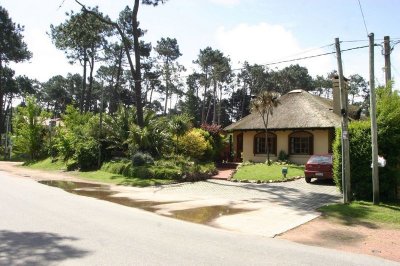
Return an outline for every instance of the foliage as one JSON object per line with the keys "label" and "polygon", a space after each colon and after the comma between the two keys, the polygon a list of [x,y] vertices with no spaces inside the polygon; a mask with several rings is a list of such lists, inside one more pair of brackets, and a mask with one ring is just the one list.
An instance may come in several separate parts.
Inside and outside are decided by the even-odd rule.
{"label": "foliage", "polygon": [[165,180],[188,181],[201,180],[207,178],[216,172],[216,169],[213,163],[206,163],[200,164],[194,163],[182,157],[167,160],[165,159],[156,161],[151,165],[146,165],[136,166],[127,160],[115,161],[111,161],[103,164],[101,170],[125,176],[131,179],[148,179]]}
{"label": "foliage", "polygon": [[[16,81],[13,79],[14,71],[6,66],[10,62],[18,63],[31,58],[32,54],[28,49],[26,44],[23,40],[23,35],[24,27],[13,22],[6,9],[0,6],[0,133],[4,132],[5,119],[4,114],[4,109],[6,105],[4,102],[4,96],[7,91],[13,91],[17,90]],[[14,87],[14,90],[10,89]]]}
{"label": "foliage", "polygon": [[[265,129],[265,131],[266,139],[269,140],[268,135],[268,129],[269,115],[273,116],[273,109],[277,107],[280,103],[279,99],[278,98],[278,94],[267,91],[262,91],[251,103],[251,108],[252,112],[257,112],[261,117],[262,118]],[[267,163],[270,164],[270,152],[269,150],[268,141],[265,141],[265,149],[267,152]]]}
{"label": "foliage", "polygon": [[[258,163],[254,164],[250,164],[242,166],[236,172],[233,177],[234,180],[246,180],[277,181],[283,181],[290,178],[300,176],[304,176],[304,166],[300,166],[289,164],[285,164],[285,165],[274,163],[270,165],[262,163]],[[282,173],[282,167],[288,167],[288,173],[285,179],[283,176]]]}
{"label": "foliage", "polygon": [[278,155],[278,160],[281,161],[287,161],[288,159],[288,155],[285,151],[281,150]]}
{"label": "foliage", "polygon": [[67,168],[65,162],[62,160],[53,160],[50,158],[45,158],[47,159],[36,161],[32,161],[24,163],[23,166],[25,166],[34,169],[54,170],[67,170]]}
{"label": "foliage", "polygon": [[163,86],[165,91],[165,95],[164,114],[168,113],[167,112],[168,100],[171,96],[174,88],[175,90],[179,85],[179,73],[184,70],[183,66],[179,65],[176,61],[182,54],[180,53],[179,46],[175,38],[161,38],[157,43],[155,50],[158,55],[158,59],[162,60],[163,64],[160,68],[161,68],[161,72],[165,80],[165,86]]}
{"label": "foliage", "polygon": [[46,119],[50,118],[50,114],[42,110],[34,98],[30,97],[27,100],[26,107],[19,107],[16,115],[13,120],[14,133],[13,142],[13,149],[14,153],[22,155],[22,154],[27,155],[30,160],[35,160],[40,158],[45,155]]}
{"label": "foliage", "polygon": [[136,124],[131,124],[129,127],[129,135],[127,141],[129,147],[129,151],[131,155],[138,151],[146,152],[150,153],[154,157],[160,156],[164,153],[170,153],[172,149],[172,136],[168,130],[169,126],[168,120],[164,117],[158,118],[154,112],[150,110],[146,110],[144,116],[143,127],[140,127]]}
{"label": "foliage", "polygon": [[363,222],[374,223],[382,223],[399,227],[400,225],[400,218],[399,214],[400,210],[400,203],[382,203],[378,205],[375,205],[369,202],[359,201],[355,201],[350,204],[334,204],[321,207],[319,211],[323,212],[324,217],[333,217],[342,220],[347,224],[351,224]]}
{"label": "foliage", "polygon": [[206,136],[209,135],[207,132],[201,129],[194,128],[189,131],[178,140],[178,144],[179,150],[183,155],[188,156],[194,159],[199,159],[197,160],[203,159],[205,154],[209,151],[212,150],[212,146],[210,142]]}
{"label": "foliage", "polygon": [[103,138],[108,152],[113,156],[121,156],[128,157],[129,153],[129,149],[128,140],[130,133],[130,126],[134,123],[135,119],[135,109],[123,107],[121,104],[113,115],[104,115],[103,132]]}
{"label": "foliage", "polygon": [[282,70],[272,73],[274,81],[274,86],[275,90],[282,94],[285,94],[292,90],[300,89],[308,91],[313,89],[312,79],[308,72],[308,69],[297,64],[295,65],[291,65],[282,69]]}
{"label": "foliage", "polygon": [[24,31],[24,27],[14,23],[10,17],[7,10],[0,6],[0,57],[3,62],[7,62],[11,61],[16,62],[20,62],[31,58],[32,54],[28,51],[26,43],[23,41],[23,37],[22,32]]}
{"label": "foliage", "polygon": [[[354,199],[359,200],[363,199],[368,200],[372,199],[372,176],[371,163],[372,159],[371,150],[371,136],[370,121],[355,121],[349,124],[350,153],[351,187]],[[396,174],[397,164],[392,164],[397,160],[389,157],[385,157],[388,159],[386,168],[379,168],[380,188],[380,197],[387,200],[395,198],[396,180]],[[341,147],[341,129],[336,129],[336,138],[333,145],[333,165],[334,179],[337,186],[342,190]],[[392,141],[381,133],[383,132],[378,128],[378,132],[379,154],[386,154],[387,141],[388,142]]]}
{"label": "foliage", "polygon": [[138,166],[149,165],[154,164],[154,160],[152,156],[149,154],[148,153],[136,152],[132,157],[132,165],[134,166]]}
{"label": "foliage", "polygon": [[74,106],[66,106],[66,113],[62,116],[63,125],[56,129],[56,131],[53,142],[53,146],[57,153],[67,164],[68,169],[73,169],[78,168],[82,170],[87,170],[96,168],[98,164],[99,145],[98,138],[98,117],[93,115],[92,113],[80,113]]}

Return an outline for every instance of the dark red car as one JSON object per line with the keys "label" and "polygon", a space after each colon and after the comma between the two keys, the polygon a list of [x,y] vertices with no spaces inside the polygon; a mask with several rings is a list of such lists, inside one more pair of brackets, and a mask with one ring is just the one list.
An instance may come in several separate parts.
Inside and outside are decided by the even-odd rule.
{"label": "dark red car", "polygon": [[332,155],[331,154],[327,154],[325,155],[312,155],[309,159],[305,166],[305,172],[304,170],[305,178],[305,182],[310,183],[312,178],[323,179],[332,179],[333,177]]}

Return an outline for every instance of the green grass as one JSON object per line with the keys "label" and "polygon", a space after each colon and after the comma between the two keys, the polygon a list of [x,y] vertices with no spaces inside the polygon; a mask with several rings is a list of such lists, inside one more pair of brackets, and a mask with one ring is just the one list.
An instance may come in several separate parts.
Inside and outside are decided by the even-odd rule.
{"label": "green grass", "polygon": [[100,182],[108,183],[120,185],[124,185],[142,187],[157,185],[169,184],[174,183],[174,180],[149,178],[147,179],[130,177],[126,177],[122,175],[107,172],[99,170],[95,171],[81,172],[74,172],[78,177],[86,180]]}
{"label": "green grass", "polygon": [[59,160],[52,162],[51,158],[48,158],[43,160],[34,162],[27,162],[22,165],[33,169],[48,170],[65,170],[67,169],[66,165],[63,161]]}
{"label": "green grass", "polygon": [[369,202],[359,201],[355,201],[350,204],[335,204],[322,207],[318,209],[323,213],[325,218],[334,218],[338,219],[342,222],[350,225],[356,223],[381,223],[394,226],[400,228],[400,203],[382,203],[378,205],[374,205]]}
{"label": "green grass", "polygon": [[[143,187],[148,186],[174,183],[176,181],[169,179],[143,178],[131,177],[126,177],[122,175],[111,173],[104,171],[99,170],[95,171],[88,171],[84,172],[74,171],[67,172],[72,175],[75,175],[79,178],[84,179],[90,181],[102,182],[106,183],[122,185]],[[41,161],[25,163],[24,166],[33,169],[52,171],[66,170],[66,164],[62,160],[58,160],[54,162],[51,161],[51,157]]]}
{"label": "green grass", "polygon": [[282,167],[288,167],[288,173],[286,179],[298,176],[304,176],[304,166],[290,165],[283,165],[273,164],[269,165],[262,163],[256,163],[258,164],[246,165],[239,168],[233,177],[233,179],[240,180],[251,180],[270,181],[268,180],[277,181],[281,181],[285,180],[282,174]]}

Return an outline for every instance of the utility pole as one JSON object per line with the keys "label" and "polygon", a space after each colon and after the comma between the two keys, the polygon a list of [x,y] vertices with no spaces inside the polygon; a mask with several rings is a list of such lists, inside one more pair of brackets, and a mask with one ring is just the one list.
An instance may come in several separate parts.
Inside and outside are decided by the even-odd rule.
{"label": "utility pole", "polygon": [[391,79],[391,67],[390,56],[391,52],[390,43],[390,37],[388,36],[384,36],[384,49],[385,67],[385,84],[387,87],[390,83]]}
{"label": "utility pole", "polygon": [[348,125],[348,112],[347,107],[348,103],[347,94],[347,87],[344,80],[343,73],[341,54],[339,38],[335,38],[336,53],[337,57],[338,69],[339,78],[340,98],[341,104],[342,126],[342,135],[341,139],[342,149],[342,178],[343,200],[344,203],[349,203],[351,200],[351,187],[350,164],[349,142]]}
{"label": "utility pole", "polygon": [[369,36],[369,65],[370,79],[369,83],[370,87],[370,106],[371,128],[371,133],[372,155],[372,174],[373,196],[373,204],[378,205],[380,200],[379,197],[379,181],[378,158],[378,150],[377,133],[376,110],[375,84],[374,69],[374,34],[370,32]]}

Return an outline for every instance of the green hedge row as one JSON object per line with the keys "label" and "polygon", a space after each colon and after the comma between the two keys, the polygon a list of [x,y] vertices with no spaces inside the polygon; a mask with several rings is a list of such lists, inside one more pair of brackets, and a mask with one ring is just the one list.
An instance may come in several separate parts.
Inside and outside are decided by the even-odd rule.
{"label": "green hedge row", "polygon": [[[372,173],[371,164],[372,160],[371,141],[371,129],[369,121],[354,121],[349,124],[350,152],[351,184],[351,188],[353,199],[360,200],[372,200]],[[397,176],[398,174],[397,165],[393,164],[393,160],[388,159],[386,167],[382,168],[379,168],[379,176],[380,196],[382,200],[394,200],[396,197]],[[336,137],[333,146],[333,163],[334,179],[337,186],[342,190],[341,137],[341,130],[340,128],[336,130]],[[390,151],[386,151],[388,142],[392,141],[385,136],[378,134],[378,138],[379,154],[384,155],[385,158],[393,155]]]}
{"label": "green hedge row", "polygon": [[111,161],[103,164],[101,170],[108,172],[122,175],[127,177],[136,178],[143,178],[148,179],[152,178],[159,179],[170,179],[180,181],[192,181],[205,179],[209,177],[217,171],[213,163],[200,164],[192,164],[183,166],[176,163],[172,161],[165,161],[157,162],[153,165],[133,166],[131,161],[125,160],[120,161]]}

